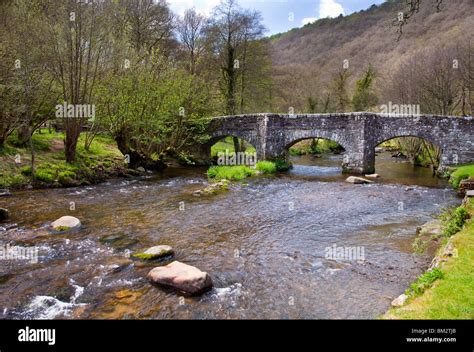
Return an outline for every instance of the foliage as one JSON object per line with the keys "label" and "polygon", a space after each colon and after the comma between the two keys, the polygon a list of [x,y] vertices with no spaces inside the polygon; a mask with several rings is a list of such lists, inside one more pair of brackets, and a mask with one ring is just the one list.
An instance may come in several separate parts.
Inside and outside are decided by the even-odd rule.
{"label": "foliage", "polygon": [[457,189],[459,186],[462,180],[473,178],[474,178],[474,165],[466,165],[464,166],[458,167],[451,175],[450,181],[453,187]]}
{"label": "foliage", "polygon": [[266,161],[260,161],[262,162],[258,162],[256,166],[256,169],[263,174],[273,174],[277,172],[277,167],[275,163],[274,162]]}
{"label": "foliage", "polygon": [[418,296],[420,295],[433,285],[436,280],[445,278],[444,273],[440,269],[436,268],[434,270],[428,271],[418,278],[416,282],[412,283],[406,293],[409,296]]}
{"label": "foliage", "polygon": [[209,169],[207,173],[208,177],[212,179],[222,180],[239,181],[252,176],[256,174],[255,170],[247,166],[214,166]]}
{"label": "foliage", "polygon": [[369,66],[362,76],[356,83],[356,89],[352,101],[353,106],[355,111],[367,111],[376,106],[378,102],[378,98],[373,89],[373,85],[376,75],[372,65]]}
{"label": "foliage", "polygon": [[465,223],[469,218],[469,214],[465,207],[460,206],[453,211],[449,211],[442,215],[443,225],[443,235],[446,237],[451,237],[460,231],[461,231]]}

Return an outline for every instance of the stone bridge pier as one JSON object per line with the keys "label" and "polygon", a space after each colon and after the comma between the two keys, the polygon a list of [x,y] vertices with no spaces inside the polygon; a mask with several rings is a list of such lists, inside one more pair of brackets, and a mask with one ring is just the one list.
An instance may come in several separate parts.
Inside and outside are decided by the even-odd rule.
{"label": "stone bridge pier", "polygon": [[345,151],[342,168],[345,173],[366,174],[375,172],[375,148],[380,144],[391,139],[399,137],[420,137],[440,147],[442,151],[442,165],[447,166],[474,162],[474,120],[470,117],[410,116],[388,115],[368,113],[350,113],[344,114],[298,115],[262,114],[231,116],[214,118],[210,122],[208,128],[211,139],[206,145],[197,146],[193,152],[196,159],[202,163],[210,160],[210,149],[215,143],[225,137],[232,136],[240,138],[256,147],[258,160],[271,160],[289,157],[289,149],[295,144],[303,140],[315,138],[321,138],[335,141],[343,147]]}

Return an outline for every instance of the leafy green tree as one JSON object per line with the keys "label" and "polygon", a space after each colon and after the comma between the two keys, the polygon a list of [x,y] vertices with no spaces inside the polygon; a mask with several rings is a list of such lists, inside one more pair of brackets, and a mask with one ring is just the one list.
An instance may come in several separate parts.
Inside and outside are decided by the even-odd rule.
{"label": "leafy green tree", "polygon": [[363,74],[361,78],[356,82],[356,87],[355,92],[353,96],[352,103],[355,111],[366,111],[377,105],[378,101],[378,97],[373,90],[373,84],[376,77],[376,73],[370,64],[367,69]]}

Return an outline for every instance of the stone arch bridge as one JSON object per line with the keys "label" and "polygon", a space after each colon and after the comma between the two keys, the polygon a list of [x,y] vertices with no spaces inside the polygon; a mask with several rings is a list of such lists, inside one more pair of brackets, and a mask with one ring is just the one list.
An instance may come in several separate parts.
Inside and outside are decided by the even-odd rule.
{"label": "stone arch bridge", "polygon": [[211,147],[218,141],[229,136],[241,138],[254,146],[257,151],[258,160],[269,160],[288,157],[290,147],[300,141],[312,138],[321,138],[331,140],[340,144],[345,150],[343,169],[346,173],[365,174],[375,172],[375,147],[388,140],[398,137],[420,137],[440,147],[442,151],[442,166],[447,166],[474,162],[474,121],[472,117],[421,116],[393,115],[366,113],[345,113],[339,114],[297,115],[261,114],[218,117],[212,119],[208,127],[211,138],[209,142],[193,151],[199,160],[209,160]]}

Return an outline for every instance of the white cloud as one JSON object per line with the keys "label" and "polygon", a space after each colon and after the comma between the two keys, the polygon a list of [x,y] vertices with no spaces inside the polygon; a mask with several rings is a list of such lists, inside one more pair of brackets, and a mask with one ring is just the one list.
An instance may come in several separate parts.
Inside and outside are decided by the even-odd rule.
{"label": "white cloud", "polygon": [[345,12],[343,6],[335,1],[336,0],[320,0],[319,11],[319,18],[323,18],[332,17],[330,18],[338,17],[340,14],[345,15]]}
{"label": "white cloud", "polygon": [[345,12],[343,6],[335,0],[320,0],[319,5],[319,17],[307,17],[302,19],[301,23],[304,25],[315,22],[319,19],[328,18],[328,17],[332,18],[337,17],[341,14],[345,15]]}
{"label": "white cloud", "polygon": [[302,25],[304,25],[315,22],[315,21],[319,19],[315,17],[309,17],[307,18],[303,18],[301,22],[302,22]]}

